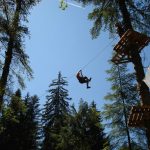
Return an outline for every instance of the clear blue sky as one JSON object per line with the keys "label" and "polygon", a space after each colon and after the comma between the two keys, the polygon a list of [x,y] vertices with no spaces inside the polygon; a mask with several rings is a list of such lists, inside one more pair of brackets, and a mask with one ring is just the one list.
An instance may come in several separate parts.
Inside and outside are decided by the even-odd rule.
{"label": "clear blue sky", "polygon": [[48,87],[53,79],[57,78],[58,73],[60,70],[64,77],[68,77],[69,86],[65,88],[69,89],[69,94],[72,99],[72,103],[75,103],[76,107],[78,105],[80,98],[82,98],[90,103],[93,99],[97,104],[98,108],[102,107],[104,103],[104,97],[110,88],[110,84],[106,80],[107,75],[105,71],[110,68],[107,61],[111,58],[111,54],[113,49],[113,45],[118,41],[115,41],[108,46],[97,58],[84,68],[83,73],[88,76],[93,78],[90,84],[91,89],[86,89],[86,85],[80,85],[75,77],[76,72],[80,70],[84,66],[92,59],[98,55],[104,48],[107,45],[113,40],[109,38],[108,32],[101,32],[100,38],[93,40],[92,39],[89,31],[92,26],[92,22],[87,19],[87,16],[91,9],[89,6],[84,9],[71,6],[64,11],[59,8],[59,0],[42,0],[42,2],[37,6],[33,8],[29,17],[29,21],[28,26],[30,31],[31,37],[30,39],[27,38],[25,43],[26,45],[26,51],[30,58],[31,66],[34,72],[34,79],[30,81],[26,81],[26,89],[23,93],[30,92],[31,95],[36,94],[40,97],[40,102],[42,106],[46,101],[45,97],[47,94]]}

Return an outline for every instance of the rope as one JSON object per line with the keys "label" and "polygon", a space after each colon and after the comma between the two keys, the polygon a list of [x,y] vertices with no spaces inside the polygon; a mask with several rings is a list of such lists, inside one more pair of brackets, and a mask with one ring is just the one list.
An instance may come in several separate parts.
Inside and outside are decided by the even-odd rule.
{"label": "rope", "polygon": [[[105,49],[109,46],[110,46],[110,44],[114,42],[117,38],[116,36],[111,42],[110,42],[102,49],[101,50],[98,54],[97,52],[97,56],[96,54],[91,60],[89,60],[87,64],[86,64],[81,68],[78,70],[83,70],[97,58],[102,54],[102,51],[103,53]],[[68,77],[66,78],[69,79],[75,76],[77,74],[74,74]]]}
{"label": "rope", "polygon": [[[91,63],[98,57],[99,57],[100,54],[113,42],[116,38],[115,38],[107,45],[95,56],[85,65],[79,70],[83,70]],[[103,9],[105,9],[109,6],[110,2],[110,0],[107,0],[106,4],[105,2],[105,5]],[[76,75],[74,74],[72,75],[66,78],[71,78]],[[66,3],[69,3],[67,2],[69,1],[65,0]]]}
{"label": "rope", "polygon": [[110,46],[110,44],[114,42],[114,40],[118,39],[116,38],[114,38],[111,42],[106,45],[100,52],[96,55],[85,65],[79,70],[83,70],[84,69],[97,58],[101,55],[102,51],[103,53],[105,49],[109,46]]}

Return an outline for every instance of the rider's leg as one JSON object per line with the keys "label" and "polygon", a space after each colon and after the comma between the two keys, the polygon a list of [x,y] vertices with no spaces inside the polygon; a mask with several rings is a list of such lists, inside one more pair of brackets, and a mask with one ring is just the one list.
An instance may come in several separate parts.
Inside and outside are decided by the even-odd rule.
{"label": "rider's leg", "polygon": [[86,82],[87,88],[91,88],[89,85],[89,81]]}

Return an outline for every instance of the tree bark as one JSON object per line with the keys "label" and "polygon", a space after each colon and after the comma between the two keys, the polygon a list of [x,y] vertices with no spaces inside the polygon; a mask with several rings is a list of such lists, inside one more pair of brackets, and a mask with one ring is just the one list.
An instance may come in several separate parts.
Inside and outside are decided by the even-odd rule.
{"label": "tree bark", "polygon": [[[134,46],[133,44],[133,48],[131,51],[130,49],[131,61],[134,65],[134,67],[136,74],[136,79],[138,83],[139,88],[139,92],[141,99],[141,104],[144,105],[149,105],[150,107],[150,92],[148,87],[143,81],[143,80],[145,76],[145,75],[142,62],[141,57],[139,53],[139,52],[134,50]],[[119,8],[121,12],[123,18],[123,22],[126,30],[129,29],[133,29],[131,22],[130,15],[127,9],[126,5],[125,0],[118,0]],[[148,141],[148,145],[149,149],[150,150],[150,122],[146,123],[148,124],[145,124],[146,129],[146,133]]]}
{"label": "tree bark", "polygon": [[133,29],[131,22],[130,15],[127,9],[125,2],[125,0],[118,0],[119,8],[121,12],[123,19],[123,23],[126,31],[128,29]]}
{"label": "tree bark", "polygon": [[[143,80],[145,76],[145,75],[142,62],[139,52],[134,50],[134,44],[133,46],[133,50],[130,51],[131,56],[131,60],[134,65],[134,68],[136,72],[136,78],[139,86],[139,90],[142,102],[142,105],[150,105],[150,92],[148,87],[143,81]],[[123,17],[123,21],[127,31],[127,29],[133,29],[131,23],[131,21],[130,16],[126,7],[125,0],[119,0],[119,7]]]}
{"label": "tree bark", "polygon": [[12,57],[13,42],[14,41],[10,39],[9,43],[8,44],[8,48],[5,55],[5,59],[4,66],[2,70],[3,70],[2,73],[2,75],[0,81],[0,90],[1,88],[0,97],[0,111],[2,108],[3,102],[3,98],[4,96],[7,83],[7,81],[9,73],[11,63]]}
{"label": "tree bark", "polygon": [[120,90],[120,95],[122,100],[123,108],[124,117],[125,121],[125,126],[127,135],[128,143],[129,150],[132,150],[131,141],[129,129],[128,124],[127,111],[126,112],[125,101],[123,91],[121,78],[119,64],[118,66],[118,70],[119,80],[120,88],[121,92]]}
{"label": "tree bark", "polygon": [[9,34],[8,32],[9,36],[8,34],[9,38],[9,40],[7,48],[5,55],[4,67],[3,67],[2,71],[2,75],[0,79],[0,112],[2,111],[3,99],[3,98],[5,94],[7,82],[9,74],[11,62],[12,62],[13,55],[14,41],[15,43],[16,34],[19,23],[19,19],[21,7],[21,2],[20,0],[16,2],[16,8],[13,19],[12,26],[10,29]]}

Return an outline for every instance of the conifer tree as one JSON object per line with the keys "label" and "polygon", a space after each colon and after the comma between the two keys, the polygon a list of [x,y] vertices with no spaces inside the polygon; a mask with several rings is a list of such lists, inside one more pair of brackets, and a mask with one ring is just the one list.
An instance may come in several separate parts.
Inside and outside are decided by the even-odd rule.
{"label": "conifer tree", "polygon": [[[111,33],[117,32],[115,30],[115,24],[119,22],[122,22],[126,29],[131,28],[132,28],[133,25],[134,30],[137,30],[148,35],[150,35],[150,29],[149,31],[150,26],[150,22],[149,20],[150,14],[148,13],[149,11],[150,2],[146,0],[141,1],[131,0],[132,1],[126,0],[74,0],[81,3],[85,6],[89,5],[93,5],[93,9],[91,13],[89,13],[88,18],[89,20],[93,21],[93,26],[91,30],[91,32],[92,38],[96,38],[98,37],[101,30],[107,30]],[[124,12],[123,10],[124,8]]]}
{"label": "conifer tree", "polygon": [[23,150],[37,150],[39,148],[40,128],[39,129],[40,123],[40,114],[39,103],[39,99],[36,95],[32,96],[28,96],[30,95],[28,93],[27,96],[26,96],[24,101],[26,106],[26,113],[23,120],[24,128],[22,132],[24,133],[23,136]]}
{"label": "conifer tree", "polygon": [[80,101],[79,110],[76,117],[77,117],[78,129],[76,129],[80,132],[76,134],[80,135],[79,136],[80,140],[80,149],[99,150],[104,149],[104,148],[109,145],[105,143],[108,142],[104,132],[104,129],[102,125],[102,120],[100,112],[96,109],[96,105],[93,101],[92,103],[89,107],[87,103],[87,102]]}
{"label": "conifer tree", "polygon": [[104,131],[104,127],[102,121],[103,121],[102,118],[102,114],[99,110],[98,112],[95,102],[93,101],[90,106],[89,109],[89,116],[88,114],[89,120],[89,129],[88,134],[90,138],[89,139],[89,143],[91,140],[91,150],[107,149],[109,149],[109,140]]}
{"label": "conifer tree", "polygon": [[39,100],[37,96],[36,95],[31,97],[28,94],[25,99],[26,100],[22,100],[21,95],[21,91],[19,90],[17,90],[15,94],[12,97],[10,103],[7,107],[4,108],[3,113],[3,114],[0,121],[1,121],[2,128],[0,134],[0,147],[4,149],[1,150],[15,149],[16,150],[37,150],[39,147],[39,119],[40,115],[39,110]]}
{"label": "conifer tree", "polygon": [[24,87],[23,77],[22,79],[20,72],[24,72],[26,71],[28,77],[31,78],[32,76],[32,71],[29,65],[28,55],[25,53],[24,46],[24,37],[29,33],[27,27],[22,23],[27,21],[27,17],[31,8],[39,2],[39,0],[1,0],[0,3],[0,36],[1,54],[4,58],[2,64],[4,64],[2,68],[2,70],[0,78],[0,112],[3,102],[3,97],[4,97],[7,84],[9,75],[12,74],[10,75],[16,76],[21,86]]}
{"label": "conifer tree", "polygon": [[110,70],[107,70],[108,75],[109,73],[108,81],[111,82],[111,92],[110,92],[105,96],[105,100],[109,101],[108,103],[104,105],[104,112],[103,110],[104,117],[107,122],[106,127],[110,128],[109,137],[111,142],[112,148],[113,149],[118,149],[122,147],[123,145],[127,147],[129,148],[127,149],[134,149],[135,146],[139,146],[141,150],[145,148],[146,146],[146,141],[145,132],[142,130],[133,128],[129,128],[127,124],[127,120],[130,112],[131,107],[135,105],[139,105],[140,102],[138,93],[137,92],[135,80],[135,74],[133,73],[129,73],[128,69],[126,64],[120,65],[118,69],[118,66],[113,64]]}
{"label": "conifer tree", "polygon": [[69,113],[69,104],[68,100],[70,100],[70,98],[68,96],[68,90],[63,87],[68,85],[68,84],[64,77],[63,78],[60,71],[58,74],[58,78],[52,81],[52,82],[49,86],[48,94],[46,98],[47,98],[46,104],[44,105],[43,118],[42,116],[43,124],[43,141],[42,148],[43,150],[52,149],[56,149],[58,143],[57,142],[57,137],[60,131],[61,127],[65,126],[65,120]]}
{"label": "conifer tree", "polygon": [[24,103],[21,99],[21,91],[19,90],[17,90],[15,94],[12,97],[10,103],[7,108],[6,107],[3,111],[3,116],[1,118],[1,123],[3,127],[3,129],[0,134],[0,148],[3,150],[13,149],[18,150],[23,149],[22,145],[23,141],[23,131],[24,133],[23,127],[24,125],[22,120],[24,117],[26,112],[26,108]]}
{"label": "conifer tree", "polygon": [[[109,30],[110,32],[111,33],[115,31],[115,24],[119,22],[121,22],[126,32],[128,29],[132,30],[136,30],[145,34],[150,35],[150,12],[149,14],[150,8],[150,1],[145,0],[141,1],[133,0],[75,0],[82,3],[85,5],[91,4],[95,5],[93,11],[88,15],[89,19],[94,21],[94,25],[92,29],[91,30],[92,37],[94,38],[98,37],[99,34],[102,29]],[[133,63],[135,71],[136,77],[137,82],[139,87],[139,93],[141,100],[141,105],[145,105],[150,106],[150,100],[149,102],[150,96],[150,92],[148,87],[143,80],[145,76],[144,70],[141,57],[139,51],[135,50],[136,44],[132,42],[130,52],[130,61]],[[148,121],[148,122],[144,124],[146,131],[148,142],[148,149],[150,150],[150,121]]]}
{"label": "conifer tree", "polygon": [[100,112],[96,109],[96,105],[93,101],[89,107],[88,103],[81,100],[80,102],[78,112],[72,105],[70,120],[68,125],[62,133],[61,136],[63,142],[61,146],[65,145],[68,149],[69,150],[69,148],[75,150],[103,150],[101,149],[109,150],[109,143],[104,132],[104,129],[102,125],[102,121]]}

